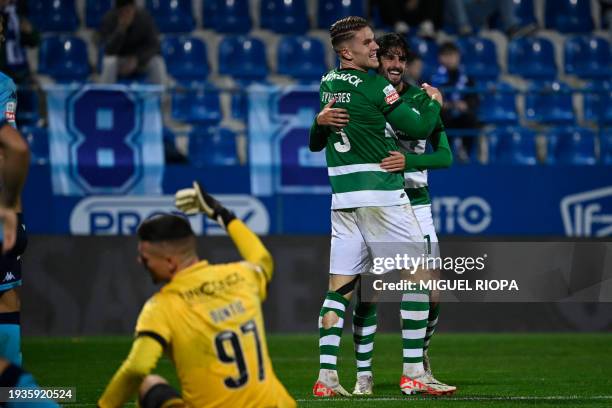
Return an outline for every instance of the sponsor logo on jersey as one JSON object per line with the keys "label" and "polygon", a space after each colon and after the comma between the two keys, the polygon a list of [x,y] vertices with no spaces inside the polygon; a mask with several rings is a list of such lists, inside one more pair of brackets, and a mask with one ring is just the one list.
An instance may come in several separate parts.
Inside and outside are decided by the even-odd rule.
{"label": "sponsor logo on jersey", "polygon": [[5,276],[3,280],[3,282],[6,282],[11,281],[16,279],[16,278],[13,273],[9,271]]}
{"label": "sponsor logo on jersey", "polygon": [[395,88],[390,84],[383,89],[383,91],[385,94],[385,100],[387,104],[392,104],[397,101],[400,97],[400,96]]}
{"label": "sponsor logo on jersey", "polygon": [[347,82],[353,86],[357,87],[364,81],[357,76],[349,73],[340,73],[332,71],[324,76],[323,75],[322,81],[326,81],[339,80]]}
{"label": "sponsor logo on jersey", "polygon": [[432,198],[432,211],[436,230],[442,233],[453,233],[463,231],[472,234],[482,233],[488,228],[492,221],[492,212],[491,207],[487,201],[482,197],[472,196],[463,198],[455,196],[444,196]]}
{"label": "sponsor logo on jersey", "polygon": [[586,237],[590,236],[601,237],[612,236],[612,186],[583,192],[566,196],[560,201],[560,207],[565,233],[567,236]]}
{"label": "sponsor logo on jersey", "polygon": [[16,103],[11,101],[6,103],[5,118],[9,121],[15,121],[16,117]]}
{"label": "sponsor logo on jersey", "polygon": [[[91,196],[80,201],[73,210],[70,219],[70,230],[73,235],[133,235],[142,221],[154,215],[172,212],[180,214],[174,206],[174,196]],[[268,234],[270,221],[267,209],[257,198],[246,195],[214,195],[218,200],[235,213],[237,217],[241,219],[257,234]],[[188,217],[192,227],[196,235],[221,235],[226,232],[215,222],[202,215]]]}

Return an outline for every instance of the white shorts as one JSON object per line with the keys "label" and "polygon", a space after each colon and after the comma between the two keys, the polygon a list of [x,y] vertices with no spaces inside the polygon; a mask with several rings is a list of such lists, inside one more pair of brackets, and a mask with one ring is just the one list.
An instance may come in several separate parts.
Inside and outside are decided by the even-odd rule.
{"label": "white shorts", "polygon": [[[419,257],[426,253],[426,244],[418,222],[410,204],[381,207],[363,207],[346,210],[331,210],[331,217],[332,230],[330,260],[330,274],[347,275],[355,275],[371,271],[375,258],[382,258],[395,257],[399,252],[406,253],[414,257]],[[396,269],[385,269],[386,272]]]}
{"label": "white shorts", "polygon": [[439,257],[440,253],[438,239],[435,228],[432,215],[431,208],[431,204],[421,205],[413,206],[413,210],[417,219],[426,242],[431,243],[430,248],[431,246],[430,256],[435,257]]}

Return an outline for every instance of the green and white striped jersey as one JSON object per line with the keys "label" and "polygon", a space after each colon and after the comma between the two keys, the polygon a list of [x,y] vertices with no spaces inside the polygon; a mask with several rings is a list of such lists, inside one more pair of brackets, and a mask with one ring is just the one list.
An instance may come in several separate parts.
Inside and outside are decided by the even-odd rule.
{"label": "green and white striped jersey", "polygon": [[[418,205],[431,204],[428,186],[428,173],[427,169],[408,168],[404,171],[405,187],[412,205]],[[388,136],[396,138],[401,151],[413,154],[420,155],[424,154],[426,149],[427,140],[406,140],[401,138],[401,131],[396,130],[387,122],[386,131]],[[426,92],[419,88],[411,85],[405,84],[406,85],[400,95],[402,100],[418,110],[425,104],[429,103],[430,99]],[[444,130],[440,119],[436,128]]]}
{"label": "green and white striped jersey", "polygon": [[403,189],[404,179],[400,173],[388,173],[380,168],[380,162],[390,151],[398,149],[396,139],[385,133],[386,120],[385,116],[401,103],[401,98],[395,89],[384,77],[353,69],[335,69],[323,76],[320,88],[320,96],[321,108],[335,98],[334,107],[347,109],[350,116],[349,124],[342,130],[335,131],[327,138],[326,155],[329,176],[332,189],[332,209],[354,208],[358,207],[399,205],[409,203],[407,195]]}

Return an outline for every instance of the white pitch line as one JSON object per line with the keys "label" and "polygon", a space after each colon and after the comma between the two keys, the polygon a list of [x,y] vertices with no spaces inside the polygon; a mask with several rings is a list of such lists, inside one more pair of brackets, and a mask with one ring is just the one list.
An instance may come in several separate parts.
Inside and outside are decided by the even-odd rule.
{"label": "white pitch line", "polygon": [[[491,397],[464,397],[442,396],[428,396],[428,398],[418,398],[412,400],[414,401],[430,401],[434,400],[457,401],[512,401],[549,400],[553,401],[574,400],[612,400],[612,395],[586,396],[569,395],[567,396],[523,396]],[[337,401],[394,401],[407,400],[411,399],[410,395],[405,397],[391,397],[369,398],[365,397],[345,398],[328,398],[296,399],[297,402],[314,402]]]}

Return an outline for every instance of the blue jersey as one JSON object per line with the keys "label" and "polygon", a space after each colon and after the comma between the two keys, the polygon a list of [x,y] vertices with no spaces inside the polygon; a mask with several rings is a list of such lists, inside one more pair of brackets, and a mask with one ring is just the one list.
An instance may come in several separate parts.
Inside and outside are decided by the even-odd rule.
{"label": "blue jersey", "polygon": [[0,111],[2,122],[5,120],[14,127],[16,127],[16,119],[17,101],[16,86],[13,80],[2,72],[0,72]]}

